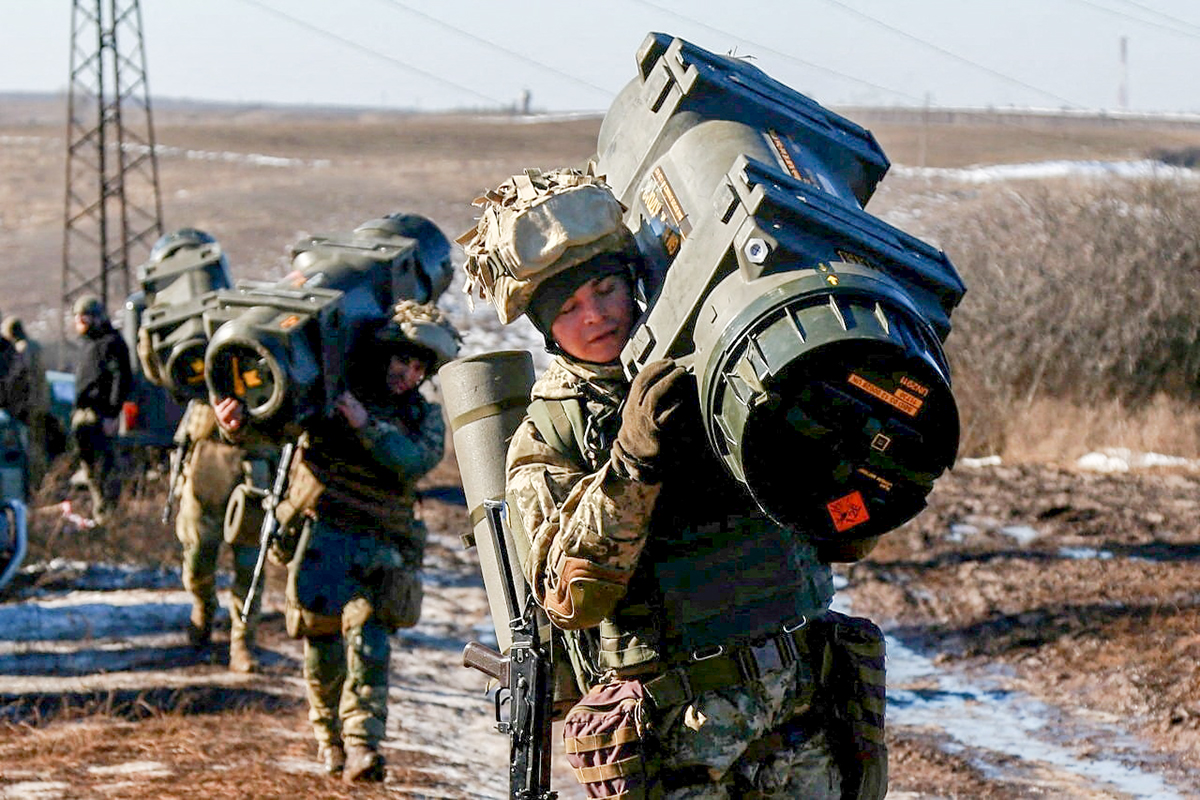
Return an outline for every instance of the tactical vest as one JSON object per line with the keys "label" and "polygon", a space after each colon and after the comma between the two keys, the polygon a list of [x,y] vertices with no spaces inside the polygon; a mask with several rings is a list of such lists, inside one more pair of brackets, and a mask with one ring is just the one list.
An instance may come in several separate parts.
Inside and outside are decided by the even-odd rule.
{"label": "tactical vest", "polygon": [[[610,671],[622,676],[660,671],[662,667],[777,634],[781,628],[821,615],[834,596],[829,566],[819,562],[815,548],[799,535],[770,521],[703,443],[690,451],[685,475],[666,483],[651,516],[648,541],[626,595],[611,616],[594,629],[570,638],[569,649],[583,683],[591,684]],[[595,471],[605,462],[621,417],[604,409],[596,398],[569,399],[534,399],[528,413],[547,445]]]}
{"label": "tactical vest", "polygon": [[[399,542],[416,530],[414,507],[417,498],[415,483],[398,480],[393,473],[364,456],[363,447],[350,429],[335,418],[313,429],[308,446],[303,451],[303,462],[320,486],[314,509],[320,517],[341,524],[373,529],[390,535]],[[368,407],[372,415],[388,417],[412,429],[420,425],[429,407],[422,402],[414,402],[410,406],[397,408]]]}

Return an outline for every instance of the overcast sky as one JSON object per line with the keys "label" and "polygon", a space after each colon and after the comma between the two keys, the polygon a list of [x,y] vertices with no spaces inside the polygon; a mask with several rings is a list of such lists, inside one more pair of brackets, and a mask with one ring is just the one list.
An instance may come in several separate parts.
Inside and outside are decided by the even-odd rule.
{"label": "overcast sky", "polygon": [[[603,110],[634,73],[634,53],[648,31],[667,32],[714,51],[751,55],[769,75],[827,105],[1025,106],[1117,109],[1123,82],[1129,110],[1200,112],[1195,76],[1200,73],[1200,5],[1193,0],[679,0],[183,0],[144,0],[140,3],[151,97],[254,102],[331,104],[415,109],[494,108],[511,105],[527,90],[535,110]],[[57,91],[66,89],[70,67],[72,0],[0,0],[0,91]],[[1122,68],[1121,38],[1127,39],[1126,67]],[[92,10],[98,0],[78,0]]]}

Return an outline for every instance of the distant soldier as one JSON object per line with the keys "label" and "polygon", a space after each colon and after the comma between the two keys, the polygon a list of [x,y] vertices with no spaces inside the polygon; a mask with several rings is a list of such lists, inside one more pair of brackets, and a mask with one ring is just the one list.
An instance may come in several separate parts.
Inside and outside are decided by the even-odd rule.
{"label": "distant soldier", "polygon": [[[458,352],[458,335],[435,306],[406,301],[398,305],[393,320],[352,350],[357,373],[348,377],[351,390],[338,397],[332,417],[311,424],[278,516],[284,527],[301,532],[288,568],[286,621],[289,634],[304,639],[304,673],[313,730],[326,770],[347,782],[384,780],[386,766],[379,746],[386,729],[391,631],[417,623],[423,594],[419,575],[427,532],[414,512],[416,482],[442,460],[446,427],[439,406],[426,400],[418,390],[427,377]],[[219,424],[236,441],[245,419],[245,407],[235,398],[223,398],[213,404]]]}
{"label": "distant soldier", "polygon": [[43,365],[41,344],[27,337],[20,317],[6,317],[0,324],[0,337],[12,347],[12,358],[5,383],[6,409],[28,428],[27,456],[31,488],[39,485],[46,469],[46,419],[49,412],[49,390]]}
{"label": "distant soldier", "polygon": [[92,518],[101,525],[105,522],[120,491],[119,481],[115,473],[116,462],[114,441],[119,429],[119,414],[132,386],[132,373],[128,349],[120,334],[112,326],[100,297],[88,294],[80,296],[73,305],[74,326],[83,343],[75,373],[76,398],[71,418],[71,433],[81,460],[85,479],[92,501]]}

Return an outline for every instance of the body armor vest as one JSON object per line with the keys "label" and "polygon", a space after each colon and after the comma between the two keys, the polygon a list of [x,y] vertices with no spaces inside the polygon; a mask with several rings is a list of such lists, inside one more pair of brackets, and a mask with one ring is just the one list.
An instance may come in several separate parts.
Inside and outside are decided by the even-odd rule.
{"label": "body armor vest", "polygon": [[[780,629],[820,615],[834,596],[830,567],[818,561],[815,547],[800,534],[777,525],[759,509],[742,486],[729,475],[702,440],[682,448],[682,461],[666,470],[671,477],[659,497],[650,521],[651,532],[627,593],[612,615],[595,630],[581,632],[574,638],[576,667],[583,667],[591,682],[613,669],[621,676],[657,671],[663,666],[776,634]],[[529,414],[547,443],[595,471],[604,463],[620,423],[620,414],[595,395],[577,399],[535,400]]]}
{"label": "body armor vest", "polygon": [[[361,527],[381,529],[393,537],[408,534],[414,527],[415,484],[398,480],[394,473],[363,455],[363,446],[352,429],[338,418],[333,418],[313,427],[309,444],[304,451],[304,463],[323,487],[315,509],[319,515],[329,520]],[[420,425],[429,408],[422,400],[416,399],[404,404],[397,403],[389,407],[364,401],[370,416],[389,420],[412,431]]]}

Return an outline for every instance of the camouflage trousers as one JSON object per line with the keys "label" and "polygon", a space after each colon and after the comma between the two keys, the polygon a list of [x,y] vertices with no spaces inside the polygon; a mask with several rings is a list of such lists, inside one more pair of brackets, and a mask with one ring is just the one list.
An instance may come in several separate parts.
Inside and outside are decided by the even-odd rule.
{"label": "camouflage trousers", "polygon": [[387,631],[377,621],[369,620],[362,624],[350,625],[343,633],[324,636],[308,636],[304,638],[304,677],[309,708],[309,719],[319,745],[349,744],[375,748],[385,735],[388,707],[388,665],[390,657],[390,643]]}
{"label": "camouflage trousers", "polygon": [[373,748],[384,738],[386,730],[390,651],[389,633],[396,627],[386,613],[387,588],[403,575],[415,572],[416,566],[407,566],[394,545],[376,535],[376,531],[332,524],[320,518],[306,522],[293,560],[289,565],[289,603],[301,621],[297,632],[304,638],[304,677],[314,735],[319,745],[362,745]]}
{"label": "camouflage trousers", "polygon": [[762,676],[758,681],[701,694],[686,706],[668,710],[656,726],[662,776],[667,800],[730,800],[743,797],[824,799],[835,800],[841,797],[841,778],[824,732],[796,724],[814,701],[814,679],[807,664],[798,661],[791,666]]}
{"label": "camouflage trousers", "polygon": [[[204,620],[212,621],[217,607],[216,574],[223,538],[224,507],[214,508],[204,504],[197,498],[190,479],[183,484],[176,521],[176,534],[183,547],[181,572],[185,590],[191,594],[193,606]],[[258,613],[256,607],[248,624],[243,623],[241,617],[257,557],[257,547],[231,545],[234,565],[234,577],[230,592],[231,642],[241,641],[252,644]]]}

